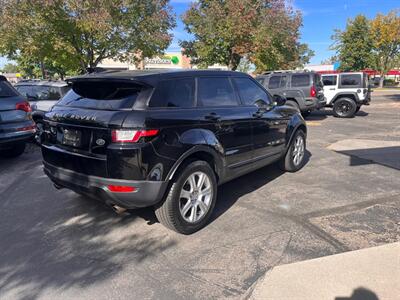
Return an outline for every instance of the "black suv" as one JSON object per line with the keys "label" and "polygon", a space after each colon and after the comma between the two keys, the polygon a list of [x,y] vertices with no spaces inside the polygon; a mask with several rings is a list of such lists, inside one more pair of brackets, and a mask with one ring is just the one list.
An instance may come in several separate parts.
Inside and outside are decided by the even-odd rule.
{"label": "black suv", "polygon": [[191,71],[150,71],[108,72],[86,75],[70,79],[71,89],[45,116],[45,128],[42,138],[42,150],[45,172],[58,188],[65,187],[80,193],[94,197],[118,208],[135,208],[153,206],[160,222],[169,228],[182,233],[189,234],[203,227],[210,218],[216,201],[218,185],[278,160],[284,169],[291,172],[299,170],[304,165],[306,134],[305,123],[298,111],[284,104],[284,98],[271,96],[257,81],[244,73],[224,71]]}
{"label": "black suv", "polygon": [[26,142],[33,138],[35,131],[35,126],[31,116],[31,108],[29,104],[11,85],[4,76],[0,76],[0,157],[16,157],[22,154],[25,150]]}
{"label": "black suv", "polygon": [[272,72],[269,72],[259,76],[255,79],[260,82],[265,88],[273,94],[281,95],[287,99],[287,104],[296,108],[305,116],[309,115],[313,110],[317,110],[324,107],[326,103],[321,75],[315,72],[309,71],[276,71]]}

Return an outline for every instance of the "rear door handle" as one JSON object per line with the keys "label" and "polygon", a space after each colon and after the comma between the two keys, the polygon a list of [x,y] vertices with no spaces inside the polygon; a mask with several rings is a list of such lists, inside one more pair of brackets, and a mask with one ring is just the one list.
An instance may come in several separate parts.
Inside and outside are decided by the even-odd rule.
{"label": "rear door handle", "polygon": [[215,121],[219,121],[221,118],[220,116],[213,112],[211,113],[210,113],[204,117],[207,120]]}
{"label": "rear door handle", "polygon": [[335,88],[331,88],[328,90],[335,90]]}

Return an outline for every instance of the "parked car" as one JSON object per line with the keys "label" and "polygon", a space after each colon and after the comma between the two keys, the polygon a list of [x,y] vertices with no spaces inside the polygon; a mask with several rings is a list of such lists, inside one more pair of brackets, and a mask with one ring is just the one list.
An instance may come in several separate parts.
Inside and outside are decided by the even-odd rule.
{"label": "parked car", "polygon": [[324,93],[327,100],[327,106],[332,107],[334,116],[345,118],[353,117],[360,109],[362,105],[369,105],[371,98],[371,88],[369,84],[368,75],[365,73],[358,72],[360,73],[343,73],[323,74],[322,78],[324,85]]}
{"label": "parked car", "polygon": [[33,136],[35,132],[35,125],[31,117],[31,108],[29,104],[12,86],[5,77],[0,75],[0,156],[5,157],[16,157],[20,155],[24,152],[26,144]]}
{"label": "parked car", "polygon": [[33,111],[32,115],[35,122],[37,126],[37,130],[35,138],[38,143],[39,141],[39,137],[43,129],[43,121],[44,113],[48,111],[68,92],[70,88],[65,81],[32,80],[22,80],[15,85],[15,87],[19,93],[26,97],[30,103]]}
{"label": "parked car", "polygon": [[275,71],[273,72],[268,72],[262,75],[256,77],[256,80],[262,84],[271,94],[275,95],[275,94],[283,96],[287,99],[287,104],[298,109],[302,113],[304,117],[308,116],[313,111],[324,107],[326,103],[320,74],[309,71]]}
{"label": "parked car", "polygon": [[279,96],[273,97],[256,81],[246,74],[237,72],[201,70],[171,71],[157,71],[102,72],[69,79],[73,88],[45,116],[45,129],[42,141],[42,150],[45,172],[58,188],[64,187],[97,198],[116,208],[135,208],[153,206],[158,220],[167,227],[180,233],[189,234],[201,229],[209,220],[216,202],[218,185],[279,160],[282,170],[293,172],[298,170],[305,164],[306,128],[304,120],[296,109],[284,105],[285,99]]}

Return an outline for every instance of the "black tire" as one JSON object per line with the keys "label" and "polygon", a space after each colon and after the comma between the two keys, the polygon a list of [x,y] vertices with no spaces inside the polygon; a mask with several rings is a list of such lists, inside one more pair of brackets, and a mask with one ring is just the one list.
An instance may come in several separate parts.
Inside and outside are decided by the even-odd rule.
{"label": "black tire", "polygon": [[298,110],[299,112],[300,110],[300,108],[297,102],[293,100],[287,100],[285,104],[286,105],[294,108]]}
{"label": "black tire", "polygon": [[[306,140],[305,133],[301,130],[297,130],[293,136],[293,137],[286,153],[281,159],[279,163],[280,168],[284,171],[289,172],[295,172],[299,170],[303,167],[305,163],[306,145]],[[299,163],[295,163],[294,158],[295,144],[299,136],[301,139],[302,137],[304,145],[303,154],[300,162]]]}
{"label": "black tire", "polygon": [[8,158],[14,158],[19,156],[23,154],[25,150],[26,146],[26,143],[20,143],[16,144],[10,149],[0,151],[0,156]]}
{"label": "black tire", "polygon": [[336,101],[335,102],[333,108],[333,113],[335,117],[344,118],[349,118],[354,117],[355,111],[356,113],[357,106],[354,100],[349,98],[341,98]]}
{"label": "black tire", "polygon": [[[172,181],[164,201],[160,205],[155,208],[155,213],[157,218],[161,224],[170,229],[179,233],[186,234],[191,234],[201,229],[208,223],[213,211],[217,197],[217,183],[215,173],[208,163],[204,161],[195,161],[190,163],[183,168],[180,168],[179,172]],[[197,172],[202,172],[208,176],[212,190],[211,198],[208,207],[208,211],[196,222],[189,222],[185,220],[181,213],[180,207],[181,203],[181,192],[185,184],[190,176]],[[196,207],[196,215],[197,213],[197,205]]]}
{"label": "black tire", "polygon": [[305,111],[301,113],[303,117],[303,118],[307,118],[311,113],[311,111]]}

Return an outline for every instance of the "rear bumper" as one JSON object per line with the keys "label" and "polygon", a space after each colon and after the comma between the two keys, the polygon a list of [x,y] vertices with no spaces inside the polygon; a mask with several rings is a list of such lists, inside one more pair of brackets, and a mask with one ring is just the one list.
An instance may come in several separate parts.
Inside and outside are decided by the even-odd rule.
{"label": "rear bumper", "polygon": [[15,144],[27,142],[33,138],[35,132],[34,128],[30,130],[14,132],[1,132],[0,130],[0,149],[7,149],[13,147]]}
{"label": "rear bumper", "polygon": [[326,100],[325,98],[321,99],[314,97],[311,98],[305,98],[305,106],[300,109],[303,111],[311,111],[320,109],[326,106]]}
{"label": "rear bumper", "polygon": [[366,96],[363,100],[360,100],[359,99],[358,104],[365,105],[369,105],[369,104],[371,101],[371,95],[369,91]]}
{"label": "rear bumper", "polygon": [[[168,182],[164,181],[137,181],[116,179],[104,178],[95,176],[91,176],[54,166],[44,161],[44,171],[49,178],[57,185],[63,187],[73,190],[79,193],[87,194],[110,205],[115,204],[128,209],[151,206],[156,204],[161,201],[167,188]],[[108,191],[107,185],[130,186],[135,187],[135,191],[126,193],[114,192]]]}

